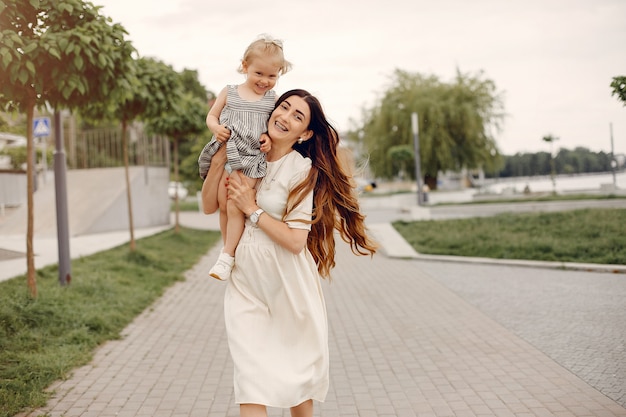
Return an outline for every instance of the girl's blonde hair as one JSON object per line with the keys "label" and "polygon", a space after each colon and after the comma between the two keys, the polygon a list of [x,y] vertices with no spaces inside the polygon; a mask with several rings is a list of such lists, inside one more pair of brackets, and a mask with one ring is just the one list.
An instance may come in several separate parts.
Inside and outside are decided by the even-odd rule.
{"label": "girl's blonde hair", "polygon": [[241,63],[238,69],[238,73],[243,73],[243,62],[248,64],[255,58],[268,58],[274,61],[280,68],[279,73],[283,75],[292,69],[292,64],[284,58],[283,49],[283,41],[266,34],[262,34],[248,46],[244,53]]}

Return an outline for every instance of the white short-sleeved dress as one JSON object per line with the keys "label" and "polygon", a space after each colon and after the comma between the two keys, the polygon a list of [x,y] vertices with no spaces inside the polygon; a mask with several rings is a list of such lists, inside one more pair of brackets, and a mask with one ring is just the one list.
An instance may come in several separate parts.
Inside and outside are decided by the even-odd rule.
{"label": "white short-sleeved dress", "polygon": [[[311,254],[306,248],[296,255],[275,243],[260,229],[246,220],[246,226],[235,255],[235,265],[225,293],[225,320],[230,351],[234,362],[234,385],[236,404],[250,403],[283,408],[293,407],[309,399],[324,401],[328,390],[329,380],[329,361],[327,315],[320,277]],[[256,203],[275,219],[282,218],[289,191],[308,175],[312,161],[293,151],[277,161],[268,163],[268,173],[258,186]],[[285,220],[290,227],[310,230],[310,225],[292,220],[299,219],[311,220],[313,197],[313,192]]]}

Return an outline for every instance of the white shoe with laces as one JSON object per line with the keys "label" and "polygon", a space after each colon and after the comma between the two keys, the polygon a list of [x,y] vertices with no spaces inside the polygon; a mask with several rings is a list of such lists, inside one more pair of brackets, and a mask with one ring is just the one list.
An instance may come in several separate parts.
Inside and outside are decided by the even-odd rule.
{"label": "white shoe with laces", "polygon": [[210,269],[209,274],[210,276],[219,280],[225,281],[229,279],[231,274],[234,263],[234,257],[222,252],[219,256],[214,266]]}

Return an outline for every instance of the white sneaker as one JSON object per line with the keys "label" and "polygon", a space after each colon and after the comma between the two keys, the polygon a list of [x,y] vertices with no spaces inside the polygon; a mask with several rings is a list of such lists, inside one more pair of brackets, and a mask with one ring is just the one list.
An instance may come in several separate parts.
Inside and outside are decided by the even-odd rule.
{"label": "white sneaker", "polygon": [[214,266],[210,269],[209,274],[210,276],[219,280],[225,281],[229,279],[231,274],[234,263],[234,257],[222,252],[219,256]]}

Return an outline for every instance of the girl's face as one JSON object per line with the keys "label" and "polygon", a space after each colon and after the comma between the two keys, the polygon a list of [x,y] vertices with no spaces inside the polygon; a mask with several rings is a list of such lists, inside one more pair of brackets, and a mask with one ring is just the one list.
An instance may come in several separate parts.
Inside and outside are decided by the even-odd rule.
{"label": "girl's face", "polygon": [[280,70],[280,66],[276,65],[272,60],[264,57],[256,57],[242,63],[243,72],[247,76],[245,84],[258,95],[263,95],[274,87],[279,77]]}
{"label": "girl's face", "polygon": [[268,124],[268,133],[273,143],[282,142],[291,146],[300,138],[307,140],[312,136],[313,132],[308,128],[311,118],[311,114],[309,106],[304,99],[296,95],[293,95],[288,97],[277,106],[271,115]]}

